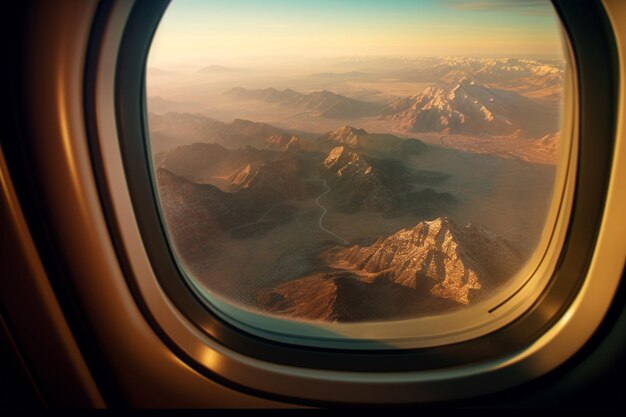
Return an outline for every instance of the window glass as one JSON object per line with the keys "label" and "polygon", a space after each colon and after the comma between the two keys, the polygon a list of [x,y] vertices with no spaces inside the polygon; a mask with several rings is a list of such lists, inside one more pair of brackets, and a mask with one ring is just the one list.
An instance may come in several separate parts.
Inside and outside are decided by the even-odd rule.
{"label": "window glass", "polygon": [[172,1],[155,35],[147,65],[147,103],[150,147],[160,207],[171,244],[185,275],[207,300],[261,315],[299,322],[364,323],[450,315],[480,304],[488,310],[528,281],[555,226],[556,217],[549,215],[563,193],[564,183],[557,174],[568,161],[564,145],[570,138],[562,135],[568,67],[565,43],[557,16],[549,1],[444,0],[404,1],[321,0],[309,2],[274,0]]}

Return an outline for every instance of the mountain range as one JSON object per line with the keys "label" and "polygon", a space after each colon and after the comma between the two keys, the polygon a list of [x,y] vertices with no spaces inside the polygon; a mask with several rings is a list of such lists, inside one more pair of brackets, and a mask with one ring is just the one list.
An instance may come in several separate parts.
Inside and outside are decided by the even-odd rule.
{"label": "mountain range", "polygon": [[383,159],[364,156],[343,146],[337,146],[331,150],[322,163],[322,175],[331,189],[329,197],[339,211],[350,213],[362,210],[383,212],[386,216],[395,217],[407,214],[422,216],[430,215],[434,211],[441,213],[449,211],[456,201],[453,196],[447,193],[440,193],[428,188],[415,189],[417,184],[430,184],[444,181],[448,175],[439,172],[408,169],[402,162],[395,159]]}
{"label": "mountain range", "polygon": [[367,246],[356,245],[348,248],[336,248],[328,251],[325,256],[332,267],[357,270],[371,273],[388,272],[393,282],[409,288],[418,288],[421,279],[433,284],[429,290],[431,295],[464,304],[469,304],[472,290],[493,288],[497,285],[499,277],[510,277],[521,264],[519,255],[506,241],[484,228],[472,225],[461,227],[448,217],[440,217],[430,221],[423,221],[410,229],[403,229],[388,237],[379,239],[371,245]]}
{"label": "mountain range", "polygon": [[[553,178],[542,174],[550,169],[534,161],[554,165],[559,147],[560,100],[566,73],[564,64],[553,60],[446,58],[402,59],[392,65],[381,61],[380,68],[355,65],[333,67],[338,73],[317,73],[298,79],[297,89],[224,89],[234,85],[261,85],[252,69],[247,80],[242,69],[211,65],[194,76],[213,83],[212,93],[176,94],[191,101],[176,103],[162,96],[149,99],[150,142],[161,209],[176,252],[201,284],[248,307],[293,318],[346,322],[387,320],[438,314],[482,301],[519,270],[534,241],[523,229],[533,228],[551,191],[541,192]],[[510,238],[511,242],[482,226],[457,223],[454,219],[481,221]],[[161,112],[172,107],[189,113]]]}
{"label": "mountain range", "polygon": [[[513,91],[489,87],[463,76],[458,82],[434,84],[411,96],[401,97],[386,105],[359,101],[326,91],[304,94],[289,89],[279,90],[272,88],[253,90],[234,88],[225,93],[229,97],[240,100],[249,100],[275,104],[298,111],[303,110],[312,112],[316,117],[352,119],[366,117],[370,120],[384,121],[396,131],[412,134],[437,132],[444,135],[453,134],[475,137],[510,137],[536,139],[559,131],[560,121],[557,108],[545,102],[529,98]],[[202,115],[170,112],[163,114],[149,113],[149,120],[153,147],[158,150],[165,148],[179,137],[180,143],[209,142],[218,143],[230,148],[248,145],[284,150],[293,138],[294,142],[289,147],[293,150],[306,148],[313,151],[309,141],[268,124],[235,118],[231,123],[224,123]],[[389,133],[370,133],[365,130],[346,125],[320,136],[316,143],[327,149],[338,144],[371,153],[383,153],[416,154],[423,150],[423,143],[417,139],[400,138]],[[547,70],[547,76],[560,76]]]}
{"label": "mountain range", "polygon": [[[215,129],[224,128],[253,139],[256,145],[229,149],[217,143],[196,143],[177,147],[155,155],[156,177],[162,209],[176,250],[186,262],[207,262],[224,251],[234,240],[258,238],[279,227],[286,231],[302,215],[301,204],[317,204],[321,196],[325,207],[346,214],[361,212],[379,213],[384,218],[415,217],[415,225],[377,238],[362,238],[345,245],[337,245],[328,240],[307,252],[306,264],[315,266],[288,279],[256,284],[254,302],[257,308],[270,313],[311,320],[354,321],[397,319],[447,311],[480,300],[519,269],[523,260],[517,250],[503,238],[482,227],[473,225],[460,226],[446,216],[457,203],[454,195],[429,188],[447,181],[448,173],[417,169],[399,157],[409,150],[416,155],[428,155],[429,146],[416,139],[405,139],[391,135],[369,133],[363,129],[345,126],[314,139],[304,139],[297,134],[276,131],[272,126],[243,120],[225,124],[197,116],[190,119]],[[201,183],[219,176],[227,186],[221,188]],[[540,138],[545,147],[553,146],[555,139],[550,135]],[[315,226],[322,227],[322,218],[312,212]],[[311,149],[305,151],[300,148],[301,142]],[[324,180],[324,187],[316,178]]]}
{"label": "mountain range", "polygon": [[312,183],[305,181],[306,176],[304,164],[295,156],[286,155],[279,159],[254,165],[250,164],[232,173],[229,178],[232,182],[231,189],[235,191],[244,192],[248,191],[251,199],[265,199],[270,198],[276,201],[312,197],[317,189]]}
{"label": "mountain range", "polygon": [[402,160],[405,156],[425,152],[428,146],[416,139],[405,139],[386,134],[371,134],[364,130],[346,126],[321,136],[317,140],[307,141],[294,134],[285,133],[273,134],[272,126],[245,121],[239,121],[225,127],[238,126],[239,132],[255,139],[263,148],[247,146],[236,149],[229,149],[217,143],[196,143],[180,146],[158,154],[154,156],[155,165],[192,182],[220,184],[222,190],[231,192],[251,190],[279,200],[290,198],[304,198],[314,192],[316,182],[309,179],[322,177],[330,188],[328,200],[337,209],[348,214],[363,210],[381,212],[386,216],[395,217],[407,214],[427,216],[437,213],[447,213],[456,201],[452,195],[435,191],[428,187],[446,181],[448,174],[430,170],[409,169]]}
{"label": "mountain range", "polygon": [[[494,68],[488,67],[470,72],[476,76],[467,76],[465,70],[455,67],[454,74],[448,74],[450,82],[440,81],[411,96],[401,97],[386,105],[352,99],[326,90],[303,95],[291,89],[279,90],[272,88],[253,90],[234,88],[224,93],[231,98],[276,104],[290,109],[310,111],[317,117],[353,120],[373,116],[390,122],[395,130],[406,132],[440,132],[478,136],[508,136],[514,134],[525,137],[538,137],[558,131],[559,125],[557,109],[551,104],[529,98],[517,92],[480,84],[476,79],[491,78],[486,74]],[[542,73],[540,78],[532,70],[516,71],[514,66],[503,66],[513,72],[532,73],[528,76],[537,83],[546,78],[553,80],[553,84],[536,88],[553,88],[562,86],[562,75],[557,68],[546,66],[538,66],[533,70]],[[349,136],[366,136],[353,127],[351,132],[340,132],[345,137],[345,144],[351,145]],[[502,84],[514,89],[510,83],[517,83],[520,78],[500,77]],[[501,67],[497,73],[505,71]]]}
{"label": "mountain range", "polygon": [[402,81],[411,81],[435,83],[454,83],[463,78],[470,78],[481,84],[494,88],[511,90],[533,97],[555,101],[560,99],[560,91],[563,87],[564,75],[564,63],[556,60],[541,60],[510,58],[445,57],[443,58],[421,58],[412,63],[404,63],[405,68],[391,72],[388,76],[392,76]]}
{"label": "mountain range", "polygon": [[[232,237],[243,238],[258,236],[289,220],[294,210],[287,202],[312,197],[320,192],[317,184],[304,180],[303,168],[300,160],[290,155],[284,155],[280,158],[249,163],[240,168],[235,168],[234,161],[246,161],[262,152],[247,148],[231,151],[214,144],[195,144],[164,155],[155,175],[159,190],[163,211],[169,227],[176,232],[175,242],[180,251],[191,256],[202,251],[203,244],[210,246],[221,241],[229,232]],[[200,184],[171,171],[182,167],[178,164],[186,155],[192,155],[197,159],[180,174],[199,175],[197,170],[203,171],[220,169],[229,172],[230,190],[224,191],[211,184]],[[201,161],[217,160],[218,151],[229,156],[220,167],[197,163]]]}
{"label": "mountain range", "polygon": [[226,123],[198,114],[170,112],[162,114],[149,113],[148,118],[150,129],[151,147],[160,150],[168,149],[170,142],[179,145],[199,142],[216,143],[232,148],[250,145],[261,148],[269,136],[283,134],[284,131],[265,123],[251,121],[243,119],[235,119],[230,123]]}
{"label": "mountain range", "polygon": [[426,145],[420,140],[411,138],[402,138],[389,134],[369,133],[365,130],[346,125],[338,129],[326,133],[317,139],[317,143],[325,147],[344,146],[350,149],[373,154],[394,154],[395,156],[404,155],[415,155],[421,153],[426,149]]}
{"label": "mountain range", "polygon": [[228,177],[234,172],[248,165],[257,166],[265,162],[274,160],[280,156],[276,153],[268,150],[260,150],[251,146],[235,149],[229,149],[217,143],[195,143],[188,145],[183,145],[155,155],[155,165],[166,169],[174,174],[195,182],[202,182],[205,178],[216,177]]}
{"label": "mountain range", "polygon": [[397,99],[381,112],[381,117],[393,123],[396,129],[409,132],[441,132],[480,136],[506,136],[514,134],[521,136],[535,136],[544,135],[558,130],[558,118],[550,107],[511,91],[489,88],[464,77],[460,82],[454,84],[431,86],[415,95]]}
{"label": "mountain range", "polygon": [[323,252],[319,257],[326,266],[319,272],[260,291],[257,300],[260,308],[272,312],[310,320],[341,321],[358,321],[376,319],[399,319],[423,310],[435,314],[458,305],[465,305],[475,302],[498,286],[504,277],[509,277],[521,267],[521,259],[516,251],[507,241],[484,228],[471,225],[461,227],[448,217],[440,217],[430,221],[422,221],[412,228],[401,230],[387,237],[381,237],[374,243],[366,246],[334,247]]}
{"label": "mountain range", "polygon": [[355,119],[372,116],[376,115],[382,107],[381,104],[357,100],[340,95],[327,90],[313,92],[307,94],[303,94],[290,89],[280,90],[273,88],[250,90],[241,87],[237,87],[225,92],[224,95],[232,99],[245,100],[249,100],[274,104],[288,108],[304,111],[312,112],[315,116],[333,119]]}
{"label": "mountain range", "polygon": [[170,112],[162,114],[149,113],[151,144],[154,154],[169,148],[197,143],[214,143],[230,149],[252,146],[258,149],[266,149],[282,151],[287,150],[320,151],[325,152],[338,145],[344,145],[352,149],[373,154],[415,155],[424,151],[427,147],[422,141],[412,138],[403,138],[390,134],[372,133],[347,125],[321,135],[313,140],[302,137],[298,134],[286,132],[269,124],[241,119],[236,119],[229,123],[220,122],[200,114]]}

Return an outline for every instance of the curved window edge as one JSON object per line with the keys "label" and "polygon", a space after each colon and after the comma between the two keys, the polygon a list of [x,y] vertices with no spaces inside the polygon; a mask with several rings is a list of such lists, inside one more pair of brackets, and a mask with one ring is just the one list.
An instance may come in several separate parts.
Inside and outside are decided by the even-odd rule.
{"label": "curved window edge", "polygon": [[[133,277],[129,277],[129,284],[135,288],[135,295],[143,300],[140,304],[149,311],[144,311],[145,314],[153,317],[152,323],[161,328],[159,333],[170,340],[170,343],[173,343],[179,347],[179,351],[183,351],[187,352],[188,357],[194,361],[202,368],[207,369],[211,369],[211,361],[215,362],[220,355],[227,356],[231,355],[230,359],[235,358],[241,362],[247,362],[237,351],[245,352],[250,349],[252,357],[256,356],[262,360],[269,360],[270,363],[274,363],[277,368],[281,368],[285,363],[289,365],[299,364],[301,366],[305,366],[306,362],[302,361],[302,356],[311,355],[322,354],[323,364],[326,360],[331,359],[330,368],[335,370],[341,366],[336,367],[333,365],[342,365],[338,361],[348,362],[348,369],[359,370],[359,366],[351,366],[356,364],[354,360],[347,360],[345,356],[355,355],[362,363],[365,356],[354,352],[346,352],[347,355],[335,352],[327,352],[323,350],[313,349],[295,349],[299,352],[290,352],[295,354],[293,357],[280,357],[280,349],[286,349],[279,344],[271,343],[262,340],[258,340],[253,337],[242,334],[237,329],[229,328],[227,323],[220,322],[214,318],[207,319],[208,314],[198,305],[194,308],[190,309],[188,303],[193,295],[188,293],[185,295],[186,301],[178,301],[177,298],[180,295],[181,289],[172,288],[163,280],[168,279],[172,279],[175,277],[165,277],[157,272],[159,271],[154,262],[148,265],[148,269],[144,266],[142,271],[138,271],[137,264],[138,262],[132,254],[133,250],[139,251],[143,254],[142,250],[146,249],[142,247],[137,247],[136,242],[137,236],[134,237],[135,247],[130,247],[128,243],[128,234],[141,231],[145,233],[140,224],[132,230],[122,230],[119,234],[124,241],[119,246],[124,253],[120,253],[120,257],[124,257],[129,258],[128,262],[133,273]],[[118,93],[117,98],[121,102],[118,102],[117,115],[117,120],[119,132],[116,132],[121,136],[122,142],[122,148],[130,142],[129,138],[134,136],[128,134],[130,133],[128,123],[131,122],[133,111],[136,119],[137,110],[141,110],[141,103],[137,106],[130,103],[127,107],[122,104],[123,100],[120,96],[119,92],[125,91],[125,96],[131,96],[125,88],[129,85],[120,85],[120,78],[130,74],[129,68],[136,68],[136,66],[119,64],[120,62],[125,63],[124,59],[130,59],[129,55],[129,49],[125,47],[121,52],[117,75],[119,78],[116,80]],[[129,187],[131,190],[131,197],[135,199],[136,195],[132,193],[134,185],[132,184],[135,168],[129,168],[128,157],[128,149],[122,150],[122,155],[117,155],[118,158],[125,158],[126,177],[117,182],[117,186],[121,186],[116,192],[107,187],[109,195],[106,197],[112,200],[117,200],[124,199],[119,194],[127,192]],[[607,121],[606,120],[598,122],[601,126],[605,122],[604,128],[599,130],[606,131],[608,126],[609,131],[601,137],[607,137],[609,143],[603,145],[600,153],[604,153],[605,159],[610,158],[610,139],[613,137],[611,133],[612,129],[612,125],[611,120]],[[548,327],[552,324],[562,322],[558,320],[565,318],[563,317],[564,311],[560,311],[554,304],[549,307],[555,314],[551,322],[546,323],[545,320],[542,324],[536,321],[530,323],[536,325],[539,329]],[[109,181],[116,176],[111,174],[110,166],[108,163],[115,155],[110,155],[109,152],[116,152],[110,146],[108,150],[103,150],[102,157],[104,161],[103,166],[107,173],[107,178]],[[252,347],[247,349],[237,345],[235,340],[240,337],[254,345],[254,342],[265,344],[266,349],[261,349],[254,352]],[[369,354],[375,356],[379,353],[383,355],[376,358],[384,360],[380,361],[383,364],[382,369],[390,371],[404,369],[411,370],[405,366],[401,367],[387,366],[392,364],[383,359],[384,353],[378,352],[370,352]],[[186,322],[199,327],[195,327],[195,330],[186,328],[190,333],[183,337],[184,330],[180,329],[173,331],[171,330],[177,326],[173,324],[172,320],[179,320],[178,327],[182,323]],[[423,361],[426,357],[417,357],[405,354],[408,352],[397,352],[400,357],[400,361],[406,363],[412,361]],[[142,223],[142,210],[137,206],[141,206],[142,202],[133,201],[134,206],[130,206],[132,215],[134,208],[134,213],[137,213],[137,219],[139,223]],[[108,215],[113,217],[111,224],[120,225],[119,219],[121,215],[118,211],[120,204],[110,204],[117,211],[114,213],[109,212]],[[423,383],[429,378],[428,372],[414,372],[415,376],[414,381],[419,381]],[[149,8],[155,6],[148,6],[144,3],[140,2],[136,2],[131,16],[130,22],[132,22],[133,14],[135,14],[135,24],[137,24],[137,11],[141,6]],[[524,343],[518,338],[512,338],[507,343],[503,343],[503,346],[506,346],[519,348],[519,343]],[[590,252],[578,249],[577,254],[581,256],[583,264],[589,262]],[[581,136],[584,138],[590,136],[590,129],[589,124],[585,125],[584,122],[581,127]],[[595,209],[596,215],[595,231],[591,237],[593,248],[594,239],[598,229],[597,218],[597,212],[603,208]],[[97,106],[100,110],[103,108],[109,108],[109,117],[111,116],[110,111],[110,107],[114,104],[104,102]],[[150,250],[149,246],[146,242],[148,238],[144,234],[143,239],[139,238],[142,243],[145,244],[148,251],[147,256],[150,256]],[[581,116],[583,121],[585,121],[585,115],[590,109],[585,107],[581,102],[582,112]],[[583,158],[587,155],[584,139],[581,144],[582,151],[580,156]],[[558,269],[561,271],[566,267],[564,258],[559,261]],[[312,367],[317,367],[320,363],[319,359],[316,361],[309,361],[308,365]],[[584,98],[586,93],[584,88],[585,84],[585,80],[581,80],[581,91]],[[550,297],[549,294],[544,294],[541,303],[549,302]],[[182,347],[187,343],[197,344],[195,350],[188,347]],[[123,37],[125,38],[134,36],[128,32],[129,26],[126,26],[126,32]],[[200,313],[204,316],[204,320],[200,319],[198,321],[194,315]],[[612,81],[612,75],[608,70],[609,74],[606,80],[609,85]],[[100,69],[106,66],[105,60],[100,59]],[[555,331],[557,327],[553,326],[543,336],[547,336],[551,331]],[[432,382],[441,378],[445,380],[445,377],[436,377],[430,375]],[[170,317],[168,324],[168,320],[161,320],[160,316],[167,315]],[[155,266],[156,277],[147,273],[152,271]],[[573,229],[576,226],[576,217],[571,221]],[[604,187],[597,187],[600,194],[603,195]],[[599,163],[597,161],[586,161],[593,166]],[[120,70],[122,67],[129,74],[121,74]],[[439,352],[432,357],[443,356],[443,352]],[[140,130],[145,128],[145,119],[142,125],[139,126]],[[614,112],[610,111],[608,116],[614,118]],[[577,187],[588,186],[590,184],[578,184]],[[563,289],[559,289],[559,295],[563,297]],[[98,141],[97,146],[103,146],[102,141]],[[583,70],[583,78],[589,78]],[[229,331],[234,332],[234,335],[226,335]],[[422,349],[422,351],[433,351],[434,349]],[[578,41],[574,41],[574,47],[578,46]],[[452,378],[447,382],[450,382],[460,378]],[[574,207],[574,213],[581,207]],[[529,313],[521,319],[528,319]],[[311,370],[312,373],[325,371]],[[165,291],[165,295],[160,291],[161,287]],[[506,337],[501,337],[502,341],[506,342]],[[554,285],[548,291],[555,290]],[[320,368],[329,367],[327,363],[326,366],[319,366]],[[101,125],[106,124],[106,121],[101,121]],[[125,181],[128,181],[128,189],[126,186]],[[106,95],[101,94],[96,96],[101,97]],[[578,199],[575,204],[581,204]],[[176,279],[182,282],[178,275]],[[576,296],[570,295],[570,300]],[[199,344],[202,348],[198,346],[198,341],[203,341]],[[442,366],[442,363],[437,363],[437,366]],[[143,172],[144,176],[150,172]],[[597,179],[597,175],[593,175],[594,179]],[[158,306],[154,305],[159,303],[163,305]],[[179,311],[184,312],[182,317]],[[214,354],[209,354],[208,351],[214,352]],[[147,274],[142,276],[139,272]],[[600,205],[602,205],[603,198],[601,199]],[[139,52],[136,48],[133,52]],[[161,240],[163,240],[163,234],[161,234]],[[222,327],[223,325],[227,330],[225,331]],[[169,330],[163,330],[165,326]],[[378,394],[375,398],[381,398]],[[228,346],[231,350],[223,347]],[[101,110],[99,116],[103,115]],[[464,354],[460,356],[467,358]],[[495,352],[488,352],[489,355]],[[263,356],[270,356],[264,359]],[[369,373],[366,377],[372,376]],[[558,7],[560,2],[556,2]],[[588,150],[589,143],[586,144]],[[165,311],[169,309],[169,314]],[[526,339],[526,344],[530,341]],[[283,368],[281,371],[287,372]],[[601,179],[605,176],[600,175]],[[577,65],[581,64],[579,60]],[[115,119],[112,124],[115,125]],[[284,372],[278,372],[280,375]],[[153,203],[152,201],[154,211],[154,200]],[[135,136],[135,140],[139,136]],[[582,269],[586,272],[586,268]],[[192,337],[193,341],[188,337]],[[138,58],[135,55],[134,59]],[[118,193],[115,197],[112,196]],[[199,301],[195,300],[196,304]],[[499,355],[503,354],[500,351]],[[259,359],[254,359],[253,362]],[[213,367],[216,365],[213,362]],[[467,391],[468,395],[471,392]],[[135,120],[135,127],[137,127]],[[159,282],[161,286],[156,283]],[[137,252],[136,255],[141,253]],[[603,58],[606,60],[606,56]],[[282,365],[278,364],[282,362]],[[373,375],[374,380],[376,379]]]}

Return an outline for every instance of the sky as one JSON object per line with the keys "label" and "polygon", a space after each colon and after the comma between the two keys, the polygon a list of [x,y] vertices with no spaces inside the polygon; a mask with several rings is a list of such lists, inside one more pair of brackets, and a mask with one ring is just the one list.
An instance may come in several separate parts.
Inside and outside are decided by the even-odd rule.
{"label": "sky", "polygon": [[172,0],[159,26],[150,52],[149,65],[159,67],[192,64],[214,64],[231,63],[242,57],[283,56],[335,57],[342,56],[495,56],[562,57],[562,46],[560,26],[556,13],[548,0],[322,0],[308,1],[286,0]]}

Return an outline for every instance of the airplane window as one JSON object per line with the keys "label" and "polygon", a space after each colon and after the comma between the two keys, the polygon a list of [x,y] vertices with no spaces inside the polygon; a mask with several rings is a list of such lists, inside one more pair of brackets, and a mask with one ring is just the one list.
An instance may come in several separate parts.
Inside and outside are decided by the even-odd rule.
{"label": "airplane window", "polygon": [[318,338],[373,340],[396,346],[409,337],[418,346],[437,336],[469,338],[509,323],[534,301],[549,282],[567,220],[575,149],[573,140],[575,95],[569,45],[550,1],[331,1],[303,2],[233,0],[228,2],[175,0],[170,4],[156,32],[147,61],[146,86],[150,154],[161,213],[171,245],[185,279],[213,312],[253,330]]}

